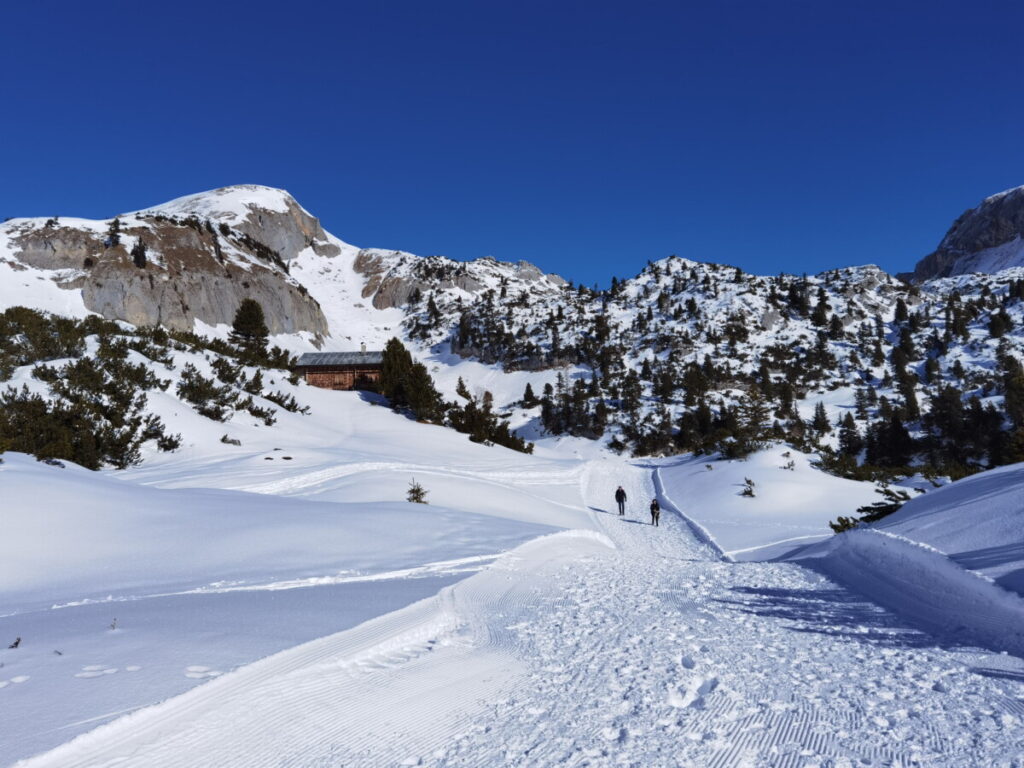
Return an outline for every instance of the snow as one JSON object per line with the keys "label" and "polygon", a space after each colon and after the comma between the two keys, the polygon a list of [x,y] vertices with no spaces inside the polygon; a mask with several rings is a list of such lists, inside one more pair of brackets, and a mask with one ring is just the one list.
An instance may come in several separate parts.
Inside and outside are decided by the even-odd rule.
{"label": "snow", "polygon": [[[76,467],[56,468],[14,453],[0,467],[7,505],[1,518],[6,535],[0,543],[0,581],[6,615],[50,606],[54,600],[93,601],[115,593],[121,601],[156,594],[220,591],[245,585],[282,589],[281,581],[315,577],[332,584],[387,568],[391,571],[439,561],[461,560],[503,550],[544,531],[546,526],[509,521],[508,515],[477,515],[435,504],[425,505],[359,499],[359,503],[316,503],[302,499],[220,490],[163,490],[101,476]],[[404,473],[393,482],[380,478],[394,499],[402,498]],[[30,516],[13,510],[36,509]]]}
{"label": "snow", "polygon": [[980,473],[913,499],[896,513],[880,522],[880,530],[928,545],[944,553],[964,568],[979,572],[1005,588],[1024,595],[1024,473],[1024,465],[1016,464]]}
{"label": "snow", "polygon": [[984,576],[964,569],[938,550],[915,541],[877,529],[860,529],[847,532],[799,555],[832,577],[852,586],[882,605],[889,607],[924,628],[942,637],[983,644],[995,650],[1024,656],[1024,599],[1000,588]]}
{"label": "snow", "polygon": [[[1,764],[50,748],[125,711],[155,703],[260,658],[351,627],[436,594],[443,587],[490,565],[501,552],[559,528],[586,528],[589,516],[576,503],[581,468],[573,460],[529,457],[498,447],[478,446],[452,430],[419,424],[363,400],[359,394],[267,383],[295,393],[313,409],[309,417],[278,410],[279,423],[270,429],[237,414],[227,425],[204,419],[168,392],[150,392],[151,410],[189,438],[174,454],[151,454],[142,466],[128,471],[93,473],[68,464],[63,469],[8,452],[0,469],[5,504],[0,510],[0,635],[3,647],[20,635],[22,647],[0,652],[0,687],[13,713],[0,721]],[[429,505],[408,504],[403,498],[413,476],[427,488]],[[242,439],[241,447],[219,442],[225,432]],[[178,353],[182,359],[208,366],[200,355]]]}
{"label": "snow", "polygon": [[975,273],[993,274],[1008,269],[1024,266],[1024,240],[1018,236],[1011,240],[996,246],[978,251],[958,258],[951,273],[953,275],[963,275]]}
{"label": "snow", "polygon": [[159,214],[167,216],[184,216],[195,215],[201,218],[210,218],[231,223],[241,223],[254,208],[281,213],[287,212],[289,202],[298,205],[285,190],[259,185],[250,185],[242,184],[206,191],[181,197],[134,213]]}
{"label": "snow", "polygon": [[[745,460],[724,461],[709,457],[690,457],[661,460],[657,472],[664,494],[694,522],[727,557],[738,560],[760,560],[777,558],[817,540],[831,537],[828,521],[854,514],[858,507],[878,500],[871,484],[852,481],[830,475],[812,466],[812,457],[781,444],[751,455]],[[751,498],[740,495],[747,477],[754,481],[755,496]],[[790,461],[794,469],[786,469]]]}
{"label": "snow", "polygon": [[[790,562],[728,562],[697,536],[683,514],[705,505],[699,489],[688,492],[682,512],[659,486],[669,468],[608,458],[564,464],[582,527],[539,536],[493,559],[488,567],[392,611],[332,632],[321,606],[335,604],[338,586],[176,597],[138,603],[159,611],[119,618],[125,629],[90,631],[103,639],[69,658],[5,651],[5,709],[25,728],[24,710],[53,698],[59,677],[77,693],[81,720],[71,724],[36,710],[26,737],[9,740],[26,756],[48,739],[58,747],[18,764],[30,768],[134,764],[150,766],[397,765],[468,766],[491,765],[787,765],[1010,765],[1024,754],[1024,661],[977,646],[947,643],[816,571]],[[201,621],[223,611],[235,622],[252,615],[259,630],[274,624],[268,602],[222,603],[204,611],[203,601],[268,598],[285,600],[283,616],[312,622],[307,642],[292,641],[267,656],[267,643],[249,638],[250,652],[264,658],[232,668],[217,638],[231,620],[189,629],[204,633],[194,644],[159,619],[165,612],[182,622],[194,609]],[[550,483],[551,463],[511,455],[494,485]],[[165,664],[185,693],[138,709],[144,674],[160,678]],[[33,614],[60,622],[66,640],[77,634],[71,616],[99,620],[90,605]],[[621,483],[631,499],[624,518],[613,512],[612,491]],[[660,528],[649,526],[645,502],[656,496],[664,508]],[[465,504],[488,506],[489,495],[475,493]],[[65,716],[70,705],[62,699],[54,709]],[[300,633],[278,627],[286,642]],[[403,580],[372,582],[374,590]],[[95,714],[86,717],[84,700],[93,703]]]}

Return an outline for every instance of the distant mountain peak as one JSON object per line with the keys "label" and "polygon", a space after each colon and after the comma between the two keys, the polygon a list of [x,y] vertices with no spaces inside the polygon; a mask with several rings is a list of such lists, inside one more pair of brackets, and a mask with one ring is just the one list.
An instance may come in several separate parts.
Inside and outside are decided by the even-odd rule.
{"label": "distant mountain peak", "polygon": [[912,273],[901,275],[915,282],[978,272],[991,274],[1012,267],[1024,266],[1024,186],[1018,186],[990,196],[958,217],[946,234],[935,251],[919,261]]}

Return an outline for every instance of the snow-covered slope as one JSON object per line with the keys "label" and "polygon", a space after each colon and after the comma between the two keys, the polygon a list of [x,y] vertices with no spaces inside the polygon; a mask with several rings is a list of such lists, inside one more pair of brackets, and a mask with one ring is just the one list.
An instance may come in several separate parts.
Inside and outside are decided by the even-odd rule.
{"label": "snow-covered slope", "polygon": [[[466,490],[462,509],[484,511],[509,488],[557,490],[560,507],[585,527],[527,541],[462,582],[382,577],[369,589],[307,580],[304,588],[179,595],[117,603],[117,630],[96,626],[116,607],[108,603],[63,608],[0,618],[0,631],[11,631],[13,620],[28,626],[19,649],[2,651],[5,758],[60,745],[21,764],[27,768],[78,768],[135,764],[154,768],[379,765],[489,766],[618,765],[798,766],[827,765],[1012,765],[1023,751],[1020,660],[928,635],[818,573],[791,563],[728,563],[699,538],[648,467],[613,458],[554,464],[518,454],[503,454],[507,461],[486,492]],[[612,497],[616,484],[625,486],[631,500],[659,498],[665,510],[659,527],[650,526],[642,508],[615,515]],[[491,464],[491,450],[471,445],[450,463],[462,471]],[[197,483],[216,479],[214,462],[194,464]],[[183,694],[140,709],[140,690],[153,700],[203,681]],[[436,446],[424,443],[418,463],[437,461]],[[437,593],[415,603],[410,598],[429,582]],[[686,508],[704,506],[700,491],[685,496]],[[351,626],[378,607],[388,613]],[[433,518],[409,524],[424,532]],[[246,657],[263,659],[231,670]],[[417,448],[394,445],[407,456]]]}
{"label": "snow-covered slope", "polygon": [[[4,503],[0,509],[0,635],[4,648],[20,636],[19,648],[0,651],[0,695],[6,716],[0,719],[0,764],[49,748],[124,711],[151,704],[256,659],[347,628],[431,596],[441,588],[491,564],[502,551],[560,528],[589,528],[592,522],[578,501],[581,468],[576,460],[535,457],[472,443],[450,429],[419,424],[349,393],[301,388],[315,415],[287,414],[275,428],[240,422],[226,428],[243,443],[229,446],[219,440],[226,426],[200,417],[169,396],[159,406],[170,423],[192,436],[180,452],[153,455],[138,469],[110,473],[46,465],[24,455],[7,453],[0,467]],[[406,491],[414,478],[428,490],[428,506],[406,503]]]}
{"label": "snow-covered slope", "polygon": [[[659,460],[657,473],[663,492],[727,557],[740,561],[773,559],[832,535],[827,523],[840,515],[849,516],[859,507],[875,500],[871,484],[848,480],[828,474],[812,466],[811,457],[783,446],[777,446],[752,455],[743,461],[710,461],[702,457]],[[747,479],[753,481],[752,496],[743,496]]]}
{"label": "snow-covered slope", "polygon": [[1001,586],[1024,596],[1024,464],[1015,464],[978,474],[911,500],[897,512],[879,523],[880,530],[931,546],[941,551],[963,567],[983,574]]}

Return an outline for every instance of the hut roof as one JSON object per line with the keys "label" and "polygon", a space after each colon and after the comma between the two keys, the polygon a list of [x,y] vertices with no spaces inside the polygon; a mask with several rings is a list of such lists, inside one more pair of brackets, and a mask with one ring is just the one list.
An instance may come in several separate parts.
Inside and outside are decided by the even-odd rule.
{"label": "hut roof", "polygon": [[337,352],[315,353],[303,353],[296,363],[296,367],[336,366],[349,365],[380,365],[383,360],[383,351],[367,351],[365,352]]}

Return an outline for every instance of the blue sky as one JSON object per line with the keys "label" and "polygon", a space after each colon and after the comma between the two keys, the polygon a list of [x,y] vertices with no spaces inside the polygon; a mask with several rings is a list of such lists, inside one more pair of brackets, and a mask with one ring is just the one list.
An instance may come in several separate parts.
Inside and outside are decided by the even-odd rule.
{"label": "blue sky", "polygon": [[0,34],[0,71],[4,72],[0,118],[0,217],[30,215],[104,217],[234,182],[285,187],[332,232],[351,243],[466,259],[487,255],[506,260],[525,259],[587,285],[634,274],[648,261],[672,254],[732,264],[757,273],[798,272],[871,262],[899,272],[933,249],[954,218],[989,194],[1024,183],[1024,89],[1019,32],[1024,26],[1024,4],[1007,2],[637,2],[188,3],[42,2],[5,6]]}

